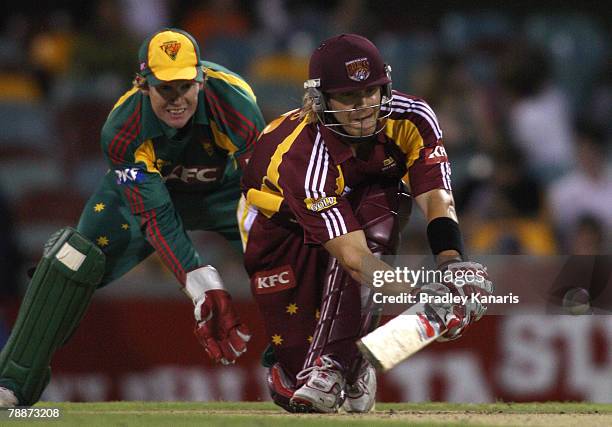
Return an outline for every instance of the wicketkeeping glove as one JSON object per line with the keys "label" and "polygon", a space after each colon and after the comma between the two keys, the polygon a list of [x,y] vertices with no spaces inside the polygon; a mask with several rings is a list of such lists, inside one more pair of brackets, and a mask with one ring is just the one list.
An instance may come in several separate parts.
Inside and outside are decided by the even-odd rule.
{"label": "wicketkeeping glove", "polygon": [[487,306],[481,302],[481,297],[491,295],[494,291],[494,284],[489,280],[485,266],[478,263],[466,261],[462,262],[453,262],[442,267],[443,283],[435,283],[424,285],[420,291],[435,295],[443,295],[447,293],[459,297],[468,297],[466,304],[432,304],[431,306],[446,326],[447,332],[436,340],[441,341],[447,341],[459,338],[469,325],[479,320],[486,312]]}
{"label": "wicketkeeping glove", "polygon": [[251,335],[248,329],[240,320],[233,307],[229,293],[224,288],[223,283],[216,269],[210,265],[188,272],[185,290],[192,299],[195,306],[194,313],[196,321],[195,334],[209,356],[216,362],[220,362],[225,365],[234,363],[237,358],[246,351]]}

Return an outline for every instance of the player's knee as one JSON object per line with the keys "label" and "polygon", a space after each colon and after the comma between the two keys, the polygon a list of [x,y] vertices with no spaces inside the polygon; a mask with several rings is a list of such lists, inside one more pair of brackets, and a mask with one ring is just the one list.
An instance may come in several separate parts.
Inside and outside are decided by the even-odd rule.
{"label": "player's knee", "polygon": [[394,252],[398,242],[399,234],[398,222],[395,213],[390,212],[380,218],[378,222],[369,225],[363,228],[368,244],[368,246],[373,253],[379,253],[386,254]]}
{"label": "player's knee", "polygon": [[374,253],[393,253],[398,243],[400,226],[400,217],[398,214],[399,211],[403,217],[409,216],[410,208],[410,198],[406,199],[403,192],[398,190],[394,185],[383,186],[373,185],[367,188],[360,194],[354,195],[359,202],[355,210],[355,214],[361,224],[367,240],[370,250]]}
{"label": "player's knee", "polygon": [[43,282],[47,280],[48,270],[53,270],[65,277],[69,281],[86,285],[97,286],[102,278],[105,267],[105,256],[97,245],[81,233],[71,227],[65,227],[52,234],[45,244],[42,259],[34,273],[33,281],[39,280]]}

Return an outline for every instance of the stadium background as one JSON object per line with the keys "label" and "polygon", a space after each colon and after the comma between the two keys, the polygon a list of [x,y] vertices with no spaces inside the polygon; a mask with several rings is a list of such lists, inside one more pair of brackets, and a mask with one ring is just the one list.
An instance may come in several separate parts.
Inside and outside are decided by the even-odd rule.
{"label": "stadium background", "polygon": [[[116,98],[129,88],[136,66],[136,52],[141,39],[163,25],[184,27],[199,39],[204,57],[242,74],[253,87],[267,121],[299,104],[309,54],[319,40],[340,32],[358,32],[373,39],[393,68],[394,87],[426,98],[439,116],[453,168],[454,189],[467,246],[472,254],[551,256],[561,254],[610,254],[612,221],[612,186],[610,142],[612,138],[612,91],[611,18],[597,2],[502,2],[484,3],[376,1],[253,1],[102,0],[89,2],[56,1],[52,7],[25,1],[2,5],[0,38],[0,346],[4,342],[26,284],[25,270],[36,262],[45,239],[58,227],[75,223],[87,197],[107,168],[100,155],[98,134],[105,117]],[[80,330],[55,359],[53,381],[44,397],[49,400],[266,400],[263,368],[258,368],[258,355],[266,343],[241,265],[229,247],[211,235],[197,234],[193,238],[206,261],[218,267],[256,334],[250,351],[235,368],[212,368],[193,337],[191,306],[155,257],[97,294]],[[436,345],[382,378],[379,397],[388,401],[442,400],[476,402],[550,400],[612,401],[612,316],[583,316],[510,315],[488,317],[457,343]],[[402,254],[427,254],[423,220],[416,212],[403,235]]]}

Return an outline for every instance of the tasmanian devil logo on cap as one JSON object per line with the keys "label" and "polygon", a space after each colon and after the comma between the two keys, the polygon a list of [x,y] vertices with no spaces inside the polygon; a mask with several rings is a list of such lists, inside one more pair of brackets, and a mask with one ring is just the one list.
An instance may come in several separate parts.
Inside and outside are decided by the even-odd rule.
{"label": "tasmanian devil logo on cap", "polygon": [[345,63],[346,68],[348,76],[351,80],[358,81],[358,82],[366,80],[370,75],[370,67],[369,62],[367,58],[359,58]]}
{"label": "tasmanian devil logo on cap", "polygon": [[169,42],[164,42],[160,47],[169,58],[174,61],[181,47],[181,43],[176,41],[167,41]]}

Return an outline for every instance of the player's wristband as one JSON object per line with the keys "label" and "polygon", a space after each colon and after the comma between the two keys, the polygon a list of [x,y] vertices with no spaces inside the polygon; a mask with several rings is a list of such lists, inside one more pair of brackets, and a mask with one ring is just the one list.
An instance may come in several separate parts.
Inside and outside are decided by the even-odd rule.
{"label": "player's wristband", "polygon": [[464,248],[462,236],[457,222],[447,217],[437,217],[428,224],[427,231],[428,240],[433,254],[436,255],[446,250],[455,250],[463,256],[464,254]]}

